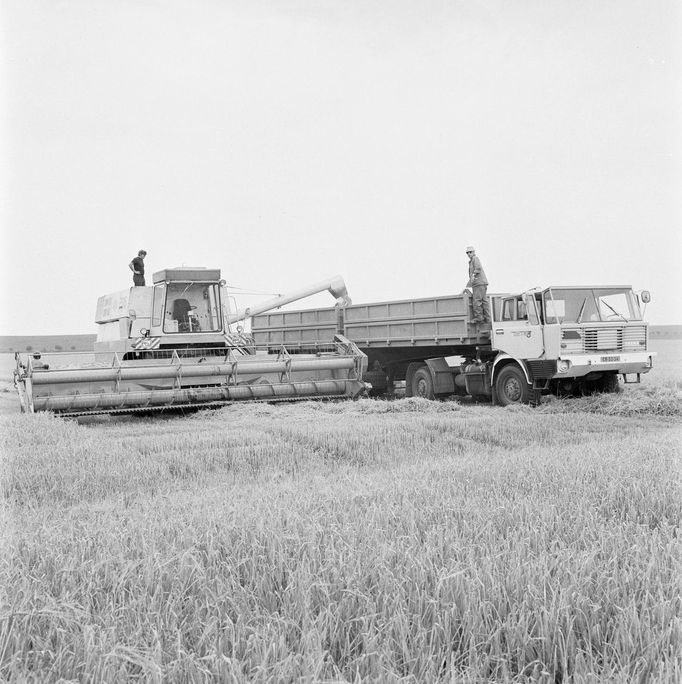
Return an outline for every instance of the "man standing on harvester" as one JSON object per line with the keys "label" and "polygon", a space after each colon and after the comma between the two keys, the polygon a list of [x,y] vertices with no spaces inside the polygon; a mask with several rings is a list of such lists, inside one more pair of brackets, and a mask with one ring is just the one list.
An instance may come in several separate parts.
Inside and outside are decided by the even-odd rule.
{"label": "man standing on harvester", "polygon": [[145,250],[139,250],[137,257],[133,258],[129,264],[129,268],[133,271],[133,278],[134,286],[145,286],[144,269],[144,259],[147,254]]}
{"label": "man standing on harvester", "polygon": [[467,284],[467,288],[471,287],[473,298],[472,302],[473,312],[473,322],[478,323],[487,323],[491,322],[491,318],[489,306],[487,298],[487,290],[488,282],[480,260],[475,254],[475,250],[473,246],[466,246],[466,252],[469,258],[469,280]]}

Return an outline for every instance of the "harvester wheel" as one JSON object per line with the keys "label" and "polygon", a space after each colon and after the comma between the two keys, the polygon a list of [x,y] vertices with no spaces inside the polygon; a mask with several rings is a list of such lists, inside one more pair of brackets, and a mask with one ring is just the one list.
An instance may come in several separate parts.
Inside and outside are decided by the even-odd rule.
{"label": "harvester wheel", "polygon": [[531,388],[526,379],[522,370],[516,366],[512,365],[508,365],[503,368],[496,377],[495,383],[495,387],[498,403],[502,406],[525,403],[529,402]]}
{"label": "harvester wheel", "polygon": [[375,397],[383,396],[387,393],[388,387],[388,380],[386,372],[382,370],[371,370],[364,373],[363,380],[369,383],[372,387],[371,391],[369,393],[370,396]]}
{"label": "harvester wheel", "polygon": [[430,370],[426,366],[422,366],[416,369],[412,377],[412,396],[425,398],[428,399],[435,399],[433,381]]}

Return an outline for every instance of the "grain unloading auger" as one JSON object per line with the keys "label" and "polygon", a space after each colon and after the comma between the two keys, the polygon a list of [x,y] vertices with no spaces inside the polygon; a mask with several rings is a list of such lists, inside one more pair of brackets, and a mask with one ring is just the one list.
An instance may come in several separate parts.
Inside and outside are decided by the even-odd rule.
{"label": "grain unloading auger", "polygon": [[163,269],[153,275],[153,287],[135,287],[99,298],[96,319],[99,331],[89,363],[82,363],[83,354],[56,353],[16,354],[15,381],[23,412],[49,411],[70,416],[213,406],[243,401],[286,401],[321,398],[356,397],[366,389],[362,377],[366,367],[366,356],[349,340],[338,334],[327,344],[318,344],[289,353],[285,343],[276,351],[256,348],[252,337],[236,324],[252,316],[326,290],[336,298],[338,306],[345,306],[349,301],[343,280],[337,277],[245,309],[230,311],[227,289],[218,269],[190,268]]}

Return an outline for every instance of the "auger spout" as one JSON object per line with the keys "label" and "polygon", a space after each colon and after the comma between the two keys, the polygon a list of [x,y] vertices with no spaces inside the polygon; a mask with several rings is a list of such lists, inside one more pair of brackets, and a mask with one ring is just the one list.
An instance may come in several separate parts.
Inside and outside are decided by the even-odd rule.
{"label": "auger spout", "polygon": [[226,320],[231,324],[245,319],[280,307],[287,304],[327,290],[336,298],[338,306],[348,306],[352,303],[349,297],[345,283],[342,277],[338,275],[331,278],[293,292],[275,297],[260,304],[240,309],[235,313],[227,315]]}

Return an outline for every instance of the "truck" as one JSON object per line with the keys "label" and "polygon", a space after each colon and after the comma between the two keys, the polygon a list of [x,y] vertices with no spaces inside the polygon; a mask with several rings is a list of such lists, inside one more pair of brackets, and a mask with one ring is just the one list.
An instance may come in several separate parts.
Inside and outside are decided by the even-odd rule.
{"label": "truck", "polygon": [[528,403],[537,404],[544,394],[569,395],[619,391],[621,376],[624,383],[637,383],[653,366],[654,353],[648,349],[648,327],[642,316],[642,305],[650,301],[649,291],[635,292],[631,286],[551,286],[513,293],[490,295],[491,324],[474,323],[470,292],[454,295],[305,310],[264,312],[252,318],[252,335],[256,343],[272,350],[283,344],[290,350],[305,351],[309,346],[338,333],[354,343],[367,357],[367,369],[363,376],[376,397],[392,393],[398,383],[405,382],[405,395],[431,399],[462,395],[503,405]]}
{"label": "truck", "polygon": [[344,281],[339,275],[250,307],[238,309],[218,269],[199,267],[175,267],[153,273],[153,286],[132,287],[99,297],[96,310],[97,336],[92,353],[86,356],[69,352],[41,353],[17,353],[14,380],[23,413],[50,411],[67,417],[188,409],[248,401],[286,401],[360,396],[365,390],[366,356],[350,341],[338,333],[291,356],[285,345],[261,350],[241,324],[249,317],[326,290],[334,297],[339,308],[351,304]]}

